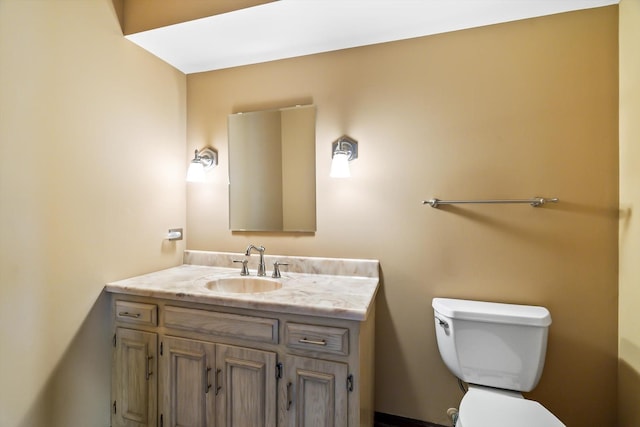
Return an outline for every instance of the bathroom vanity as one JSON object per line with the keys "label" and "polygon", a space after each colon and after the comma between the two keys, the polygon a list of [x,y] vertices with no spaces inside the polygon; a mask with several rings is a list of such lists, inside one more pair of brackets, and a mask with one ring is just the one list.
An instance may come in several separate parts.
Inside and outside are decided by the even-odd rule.
{"label": "bathroom vanity", "polygon": [[[268,275],[262,278],[255,277],[256,256],[249,260],[250,276],[240,276],[240,267],[232,262],[246,258],[242,254],[187,251],[182,266],[107,284],[105,289],[111,293],[114,324],[112,382],[112,426],[196,426],[259,427],[326,425],[337,426],[373,426],[374,299],[379,285],[379,261],[265,256]],[[270,278],[275,261],[282,263],[281,279]]]}

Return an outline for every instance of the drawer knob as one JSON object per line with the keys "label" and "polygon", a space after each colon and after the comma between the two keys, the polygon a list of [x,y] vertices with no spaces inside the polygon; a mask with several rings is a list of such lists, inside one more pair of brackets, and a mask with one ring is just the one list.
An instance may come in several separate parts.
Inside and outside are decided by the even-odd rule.
{"label": "drawer knob", "polygon": [[299,339],[298,343],[309,344],[318,345],[322,346],[326,346],[327,344],[325,340],[324,339],[320,340],[316,340],[308,339],[306,337]]}
{"label": "drawer knob", "polygon": [[119,312],[118,315],[122,317],[140,318],[140,313],[132,313],[124,311],[125,312]]}

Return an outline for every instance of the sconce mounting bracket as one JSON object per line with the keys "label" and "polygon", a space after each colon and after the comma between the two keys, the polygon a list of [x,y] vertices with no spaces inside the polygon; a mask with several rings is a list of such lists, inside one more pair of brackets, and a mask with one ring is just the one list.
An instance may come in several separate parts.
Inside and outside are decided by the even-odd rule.
{"label": "sconce mounting bracket", "polygon": [[358,142],[354,139],[346,135],[345,134],[332,143],[332,158],[337,148],[338,150],[350,152],[349,160],[353,160],[358,158]]}
{"label": "sconce mounting bracket", "polygon": [[205,170],[208,170],[218,165],[218,155],[217,151],[209,147],[206,147],[201,150],[199,150],[197,154],[201,161]]}

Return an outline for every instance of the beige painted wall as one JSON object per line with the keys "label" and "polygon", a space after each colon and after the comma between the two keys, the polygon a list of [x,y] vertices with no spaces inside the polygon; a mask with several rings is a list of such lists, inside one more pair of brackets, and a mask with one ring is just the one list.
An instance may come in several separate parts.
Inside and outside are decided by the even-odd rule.
{"label": "beige painted wall", "polygon": [[[221,162],[208,185],[187,188],[188,248],[242,252],[248,243],[265,244],[268,253],[380,259],[384,284],[377,300],[376,363],[376,410],[446,424],[446,408],[457,405],[461,397],[454,379],[441,361],[434,338],[431,300],[435,295],[545,305],[553,315],[545,372],[537,389],[531,394],[571,426],[613,425],[616,412],[617,327],[618,85],[617,6],[613,6],[379,45],[188,76],[188,151],[210,144],[219,150]],[[317,104],[317,146],[316,150],[318,231],[314,234],[230,233],[228,223],[226,119],[232,111],[310,103]],[[560,197],[561,204],[535,209],[528,206],[459,206],[435,210],[420,203],[424,198],[525,198],[535,196]],[[351,180],[329,179],[331,142],[344,133],[359,141],[359,159],[353,163]]]}
{"label": "beige painted wall", "polygon": [[213,1],[191,0],[165,0],[159,5],[157,0],[112,0],[120,18],[122,27],[125,34],[130,34],[164,26],[229,12],[270,2],[275,0],[217,0]]}
{"label": "beige painted wall", "polygon": [[0,0],[0,425],[4,427],[106,427],[109,423],[110,332],[108,300],[100,295],[104,282],[180,264],[184,243],[162,243],[168,228],[185,225],[185,192],[186,77],[123,38],[111,0],[42,0],[38,1]]}
{"label": "beige painted wall", "polygon": [[637,165],[640,158],[640,87],[640,26],[640,2],[636,0],[623,0],[619,5],[620,81],[620,202],[621,213],[619,231],[620,258],[619,263],[619,377],[619,426],[633,426],[640,425],[640,406],[637,401],[640,394],[640,312],[637,308],[640,304],[640,288],[637,281],[640,276],[640,265],[637,260],[640,249],[640,221],[634,211],[640,201],[640,170]]}

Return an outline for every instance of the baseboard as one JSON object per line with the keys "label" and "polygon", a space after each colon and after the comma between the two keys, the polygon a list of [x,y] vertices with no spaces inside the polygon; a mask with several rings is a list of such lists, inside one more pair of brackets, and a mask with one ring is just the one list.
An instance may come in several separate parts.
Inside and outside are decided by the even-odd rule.
{"label": "baseboard", "polygon": [[416,420],[383,413],[375,412],[374,417],[374,422],[376,427],[448,427],[440,425],[423,421]]}

